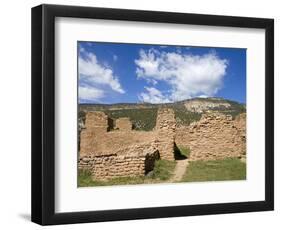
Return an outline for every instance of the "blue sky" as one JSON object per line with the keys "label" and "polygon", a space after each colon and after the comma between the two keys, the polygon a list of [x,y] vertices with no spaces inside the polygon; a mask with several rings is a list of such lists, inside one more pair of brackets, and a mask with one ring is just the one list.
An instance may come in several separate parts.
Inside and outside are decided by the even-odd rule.
{"label": "blue sky", "polygon": [[178,101],[196,97],[220,97],[244,103],[246,102],[246,49],[197,47],[162,45],[130,44],[91,42],[80,41],[78,44],[78,53],[79,103],[102,103],[107,104],[127,102],[128,103],[142,102],[153,103],[164,103]]}

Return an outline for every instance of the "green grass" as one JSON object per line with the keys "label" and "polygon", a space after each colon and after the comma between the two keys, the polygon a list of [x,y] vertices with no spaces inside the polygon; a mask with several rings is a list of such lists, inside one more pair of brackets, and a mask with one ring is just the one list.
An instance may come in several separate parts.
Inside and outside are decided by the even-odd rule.
{"label": "green grass", "polygon": [[87,170],[79,170],[78,175],[78,187],[82,187],[99,186],[118,185],[137,184],[141,184],[145,182],[145,176],[141,177],[123,177],[111,179],[112,180],[102,181],[92,180],[91,176],[91,172]]}
{"label": "green grass", "polygon": [[78,187],[102,186],[117,185],[141,184],[159,183],[169,179],[172,175],[173,172],[176,165],[176,162],[172,161],[160,160],[155,161],[155,166],[152,174],[148,177],[149,176],[129,177],[122,177],[111,179],[106,181],[102,181],[92,180],[91,176],[91,172],[86,170],[79,170],[78,173]]}
{"label": "green grass", "polygon": [[[181,182],[219,181],[228,180],[246,180],[246,164],[242,162],[236,158],[227,158],[222,160],[202,161],[197,161],[191,162],[187,168],[185,175],[183,177]],[[153,172],[149,176],[131,177],[120,177],[105,181],[92,180],[90,172],[85,170],[79,170],[78,179],[78,187],[102,186],[117,185],[144,184],[160,183],[164,182],[170,179],[174,171],[176,165],[176,161],[159,160],[155,162],[155,166]],[[181,150],[186,154],[190,153],[186,148],[182,148],[185,150]]]}
{"label": "green grass", "polygon": [[172,175],[176,165],[176,163],[175,161],[159,160],[155,162],[155,166],[153,172],[153,177],[154,179],[158,179],[163,181],[164,180],[168,180]]}
{"label": "green grass", "polygon": [[185,157],[189,158],[190,154],[190,148],[188,147],[180,146],[178,147],[181,153],[181,155],[185,156]]}
{"label": "green grass", "polygon": [[242,162],[236,158],[227,158],[222,160],[202,161],[195,161],[190,163],[182,180],[184,182],[214,181],[231,180],[246,180],[246,164]]}

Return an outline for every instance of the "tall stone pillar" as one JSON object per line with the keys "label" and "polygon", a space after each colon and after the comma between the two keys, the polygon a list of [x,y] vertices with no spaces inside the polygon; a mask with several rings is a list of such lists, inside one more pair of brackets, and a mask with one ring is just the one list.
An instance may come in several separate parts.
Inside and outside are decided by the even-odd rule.
{"label": "tall stone pillar", "polygon": [[109,127],[108,124],[109,117],[103,112],[88,112],[86,115],[85,125],[85,129],[82,130],[80,134],[80,156],[91,154],[93,150],[92,142],[94,137],[98,135],[102,135],[106,132],[107,132]]}
{"label": "tall stone pillar", "polygon": [[159,152],[160,157],[161,159],[170,160],[174,160],[174,154],[175,134],[176,122],[175,118],[175,114],[173,109],[165,108],[159,108],[158,111],[157,115],[156,128],[157,137],[156,138],[156,146]]}

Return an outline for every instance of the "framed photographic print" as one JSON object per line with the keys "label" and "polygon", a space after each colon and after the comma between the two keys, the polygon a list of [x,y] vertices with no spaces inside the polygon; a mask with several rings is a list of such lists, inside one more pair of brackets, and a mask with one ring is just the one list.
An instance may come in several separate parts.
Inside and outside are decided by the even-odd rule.
{"label": "framed photographic print", "polygon": [[71,6],[41,5],[32,9],[32,221],[42,225],[169,217],[273,210],[274,206],[274,46],[274,21],[269,19],[130,10]]}

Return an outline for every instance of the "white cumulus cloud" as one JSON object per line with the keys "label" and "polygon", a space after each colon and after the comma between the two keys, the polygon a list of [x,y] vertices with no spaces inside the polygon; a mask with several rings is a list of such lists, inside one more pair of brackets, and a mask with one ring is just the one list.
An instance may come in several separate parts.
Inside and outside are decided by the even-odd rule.
{"label": "white cumulus cloud", "polygon": [[[157,89],[160,93],[158,99],[163,101],[157,103],[164,103],[168,101],[177,101],[200,96],[214,96],[223,85],[223,80],[226,74],[226,70],[228,65],[228,61],[217,56],[216,52],[212,52],[202,55],[185,54],[177,52],[171,52],[159,51],[155,49],[150,49],[148,50],[140,50],[139,54],[139,58],[135,60],[137,77],[140,79],[144,79],[148,82],[146,83],[155,85],[159,82],[164,82],[170,87],[169,94],[163,95],[159,89],[154,88],[154,92]],[[141,98],[146,98],[147,102],[156,103],[153,97],[151,97],[151,92],[146,88],[146,92],[141,93]]]}
{"label": "white cumulus cloud", "polygon": [[[107,87],[116,92],[121,94],[125,93],[119,81],[119,80],[118,76],[116,76],[110,66],[106,65],[103,64],[98,61],[96,55],[93,53],[88,53],[84,52],[84,54],[79,56],[79,77],[82,82],[87,85],[84,90],[93,87],[93,90],[90,90],[94,93],[93,95],[98,91],[95,91],[95,89],[99,89],[99,93],[102,89],[102,88]],[[99,96],[102,94],[98,93],[95,95]],[[89,89],[87,93],[90,93]],[[86,92],[87,91],[83,91],[85,94]]]}
{"label": "white cumulus cloud", "polygon": [[82,99],[86,100],[97,101],[101,98],[104,97],[104,91],[93,87],[81,86],[79,86],[79,97],[80,101]]}
{"label": "white cumulus cloud", "polygon": [[168,98],[168,97],[162,94],[162,92],[157,89],[153,87],[145,87],[146,91],[146,92],[141,93],[139,96],[139,100],[143,102],[153,103],[155,104],[162,103],[166,103],[171,102]]}

